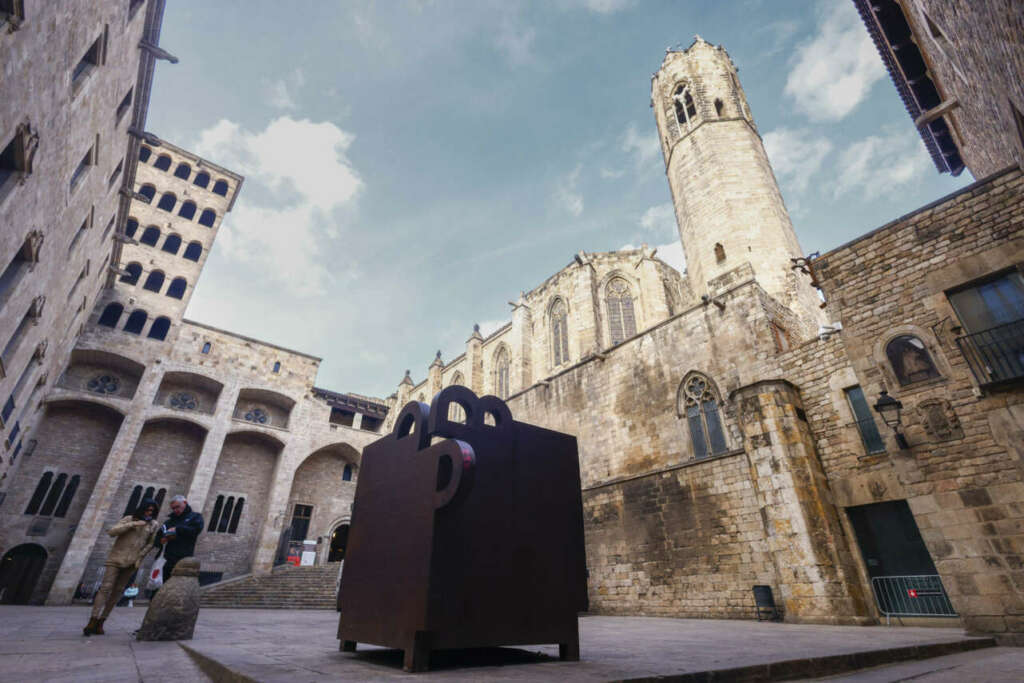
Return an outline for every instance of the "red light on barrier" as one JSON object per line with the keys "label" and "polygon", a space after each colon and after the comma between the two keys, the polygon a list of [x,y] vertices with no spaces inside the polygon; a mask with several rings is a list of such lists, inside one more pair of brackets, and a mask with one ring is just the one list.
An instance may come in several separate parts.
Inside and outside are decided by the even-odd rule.
{"label": "red light on barrier", "polygon": [[916,598],[918,597],[918,593],[916,589],[907,589],[907,592],[910,598]]}

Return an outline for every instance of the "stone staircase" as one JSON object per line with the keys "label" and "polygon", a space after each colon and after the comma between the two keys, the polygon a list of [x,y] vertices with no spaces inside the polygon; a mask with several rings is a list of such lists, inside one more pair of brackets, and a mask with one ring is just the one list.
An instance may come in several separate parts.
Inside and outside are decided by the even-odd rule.
{"label": "stone staircase", "polygon": [[305,609],[336,609],[335,587],[340,563],[328,563],[322,566],[300,567],[287,565],[275,568],[269,575],[248,575],[203,587],[201,591],[201,607],[222,608]]}

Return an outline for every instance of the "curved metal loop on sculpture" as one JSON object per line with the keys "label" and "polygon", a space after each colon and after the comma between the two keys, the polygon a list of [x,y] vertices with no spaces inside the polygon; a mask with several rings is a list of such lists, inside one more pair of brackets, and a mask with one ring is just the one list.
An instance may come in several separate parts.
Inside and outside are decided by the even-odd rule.
{"label": "curved metal loop on sculpture", "polygon": [[416,401],[410,401],[402,410],[395,422],[391,437],[397,440],[409,437],[411,432],[416,441],[418,451],[426,448],[429,444],[429,432],[427,428],[430,408],[427,404]]}
{"label": "curved metal loop on sculpture", "polygon": [[[460,385],[452,385],[444,388],[434,396],[431,404],[428,430],[430,435],[454,438],[471,438],[474,432],[495,429],[505,433],[512,429],[513,422],[511,412],[503,400],[493,395],[478,397],[472,390]],[[464,411],[466,416],[465,423],[456,422],[449,419],[451,403],[458,404]],[[495,422],[494,426],[486,424],[485,417],[488,413],[492,416]]]}
{"label": "curved metal loop on sculpture", "polygon": [[472,476],[476,463],[476,457],[471,445],[458,439],[448,439],[435,446],[438,450],[438,459],[439,467],[441,458],[446,455],[451,459],[451,475],[448,482],[442,489],[435,492],[434,499],[434,508],[439,509],[449,504],[461,488],[463,493],[467,492],[472,482]]}

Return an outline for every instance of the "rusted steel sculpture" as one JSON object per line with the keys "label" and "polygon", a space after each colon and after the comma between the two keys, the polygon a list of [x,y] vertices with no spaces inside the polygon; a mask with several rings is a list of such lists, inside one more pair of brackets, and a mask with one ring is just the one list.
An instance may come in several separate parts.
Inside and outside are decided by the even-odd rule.
{"label": "rusted steel sculpture", "polygon": [[[577,612],[586,609],[587,594],[579,464],[575,437],[515,421],[505,403],[493,395],[480,398],[463,386],[449,386],[436,395],[431,405],[410,401],[399,415],[392,433],[364,448],[338,600],[340,649],[353,652],[359,642],[403,649],[406,671],[426,671],[431,650],[508,645],[558,643],[561,660],[579,660]],[[451,404],[462,406],[465,423],[449,420]]]}

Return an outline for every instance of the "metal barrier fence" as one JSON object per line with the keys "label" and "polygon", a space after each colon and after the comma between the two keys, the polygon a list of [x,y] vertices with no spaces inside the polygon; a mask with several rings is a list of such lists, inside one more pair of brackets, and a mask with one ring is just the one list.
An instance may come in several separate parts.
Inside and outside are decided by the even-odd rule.
{"label": "metal barrier fence", "polygon": [[879,610],[886,616],[889,625],[891,617],[914,616],[957,617],[938,575],[912,575],[910,576],[892,576],[876,577],[871,580]]}

